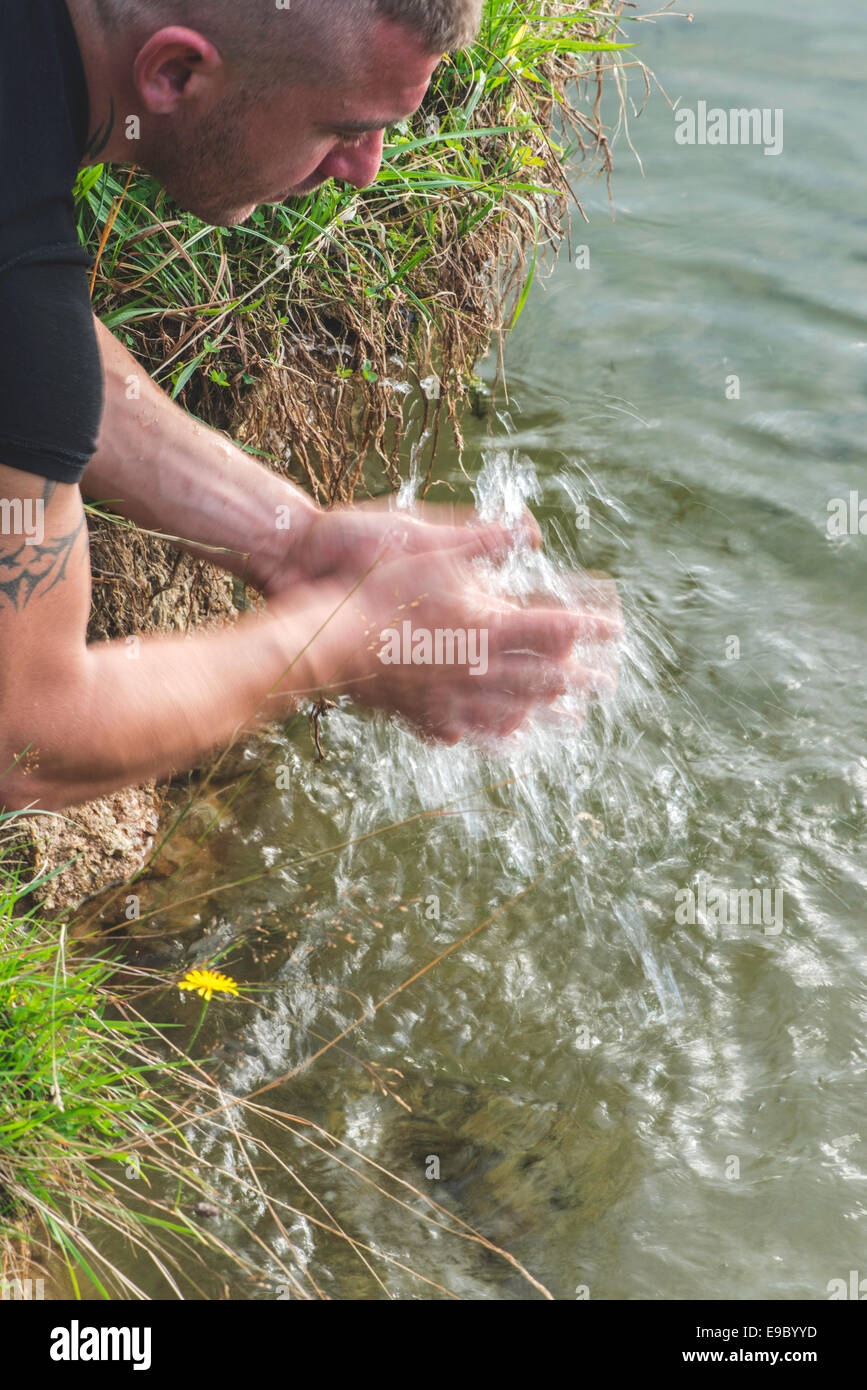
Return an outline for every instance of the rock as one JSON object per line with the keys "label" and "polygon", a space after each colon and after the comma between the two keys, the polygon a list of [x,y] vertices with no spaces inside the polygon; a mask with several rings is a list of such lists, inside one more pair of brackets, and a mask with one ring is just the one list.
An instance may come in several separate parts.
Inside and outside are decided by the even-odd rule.
{"label": "rock", "polygon": [[57,876],[36,886],[34,894],[45,912],[71,911],[85,900],[109,886],[127,881],[142,868],[152,847],[159,826],[162,795],[153,784],[120,791],[57,815],[35,815],[22,817],[19,822],[25,838],[24,847],[29,849],[35,878],[41,878],[68,864]]}

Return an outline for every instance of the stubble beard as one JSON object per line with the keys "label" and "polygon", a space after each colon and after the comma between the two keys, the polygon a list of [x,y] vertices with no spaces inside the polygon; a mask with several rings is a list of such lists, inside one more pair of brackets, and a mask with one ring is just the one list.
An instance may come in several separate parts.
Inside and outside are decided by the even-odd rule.
{"label": "stubble beard", "polygon": [[210,118],[207,124],[181,141],[175,133],[168,135],[151,154],[148,163],[148,171],[179,206],[201,220],[214,226],[233,227],[247,220],[258,205],[256,191],[246,186],[249,175],[248,164],[240,136],[245,116],[250,112],[248,103],[237,102]]}

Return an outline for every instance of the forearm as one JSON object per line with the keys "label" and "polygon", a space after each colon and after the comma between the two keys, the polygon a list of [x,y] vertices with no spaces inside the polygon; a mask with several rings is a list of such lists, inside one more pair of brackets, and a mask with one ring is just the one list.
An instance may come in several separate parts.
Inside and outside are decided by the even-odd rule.
{"label": "forearm", "polygon": [[78,660],[53,673],[48,669],[26,696],[9,702],[21,710],[13,736],[0,739],[3,768],[19,758],[16,768],[0,779],[0,802],[11,810],[37,803],[38,809],[61,809],[145,780],[164,778],[198,764],[215,748],[226,745],[238,734],[287,715],[312,678],[304,649],[316,626],[302,616],[294,622],[265,615],[249,615],[223,631],[188,638],[178,635],[138,640],[137,647],[123,642],[90,645]]}
{"label": "forearm", "polygon": [[97,319],[96,323],[105,380],[105,407],[97,450],[82,479],[82,490],[95,500],[109,502],[114,510],[142,527],[177,537],[186,552],[212,561],[261,591],[293,547],[301,543],[307,526],[319,509],[304,492],[248,457],[243,451],[181,409],[151,380],[146,371]]}

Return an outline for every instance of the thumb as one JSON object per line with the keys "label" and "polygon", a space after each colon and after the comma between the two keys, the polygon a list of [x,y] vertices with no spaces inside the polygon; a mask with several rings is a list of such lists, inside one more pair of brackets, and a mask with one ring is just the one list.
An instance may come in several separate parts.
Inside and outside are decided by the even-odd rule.
{"label": "thumb", "polygon": [[512,525],[500,522],[479,523],[467,528],[455,528],[457,547],[465,559],[486,558],[492,560],[505,560],[516,546],[525,545],[538,549],[541,545],[541,531],[534,517],[527,510],[519,523]]}

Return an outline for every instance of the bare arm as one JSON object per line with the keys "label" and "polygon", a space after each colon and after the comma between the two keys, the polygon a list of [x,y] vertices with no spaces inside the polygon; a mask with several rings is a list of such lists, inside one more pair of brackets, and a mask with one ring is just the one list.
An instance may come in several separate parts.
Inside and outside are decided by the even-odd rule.
{"label": "bare arm", "polygon": [[[452,743],[469,732],[504,735],[521,726],[539,702],[548,702],[571,684],[593,685],[595,675],[576,664],[571,646],[582,633],[603,641],[619,635],[620,621],[601,613],[517,606],[480,589],[469,576],[466,562],[486,549],[486,536],[469,536],[463,548],[408,556],[397,542],[357,583],[334,577],[299,585],[291,595],[273,598],[267,615],[249,614],[222,632],[86,645],[90,590],[87,533],[79,488],[0,466],[0,496],[17,528],[0,528],[0,807],[60,809],[118,788],[194,765],[241,730],[284,715],[298,693],[345,691],[371,706],[401,713],[422,730]],[[411,611],[418,630],[475,629],[484,637],[484,666],[383,661],[382,630],[403,622]],[[41,518],[32,514],[37,501],[45,506]]]}
{"label": "bare arm", "polygon": [[83,491],[141,526],[178,538],[180,547],[237,575],[270,598],[293,591],[298,585],[338,575],[357,581],[383,546],[396,538],[410,554],[465,546],[469,524],[482,552],[499,555],[515,543],[519,533],[534,546],[541,543],[539,528],[528,512],[517,529],[493,522],[480,527],[470,507],[424,507],[411,516],[378,503],[320,509],[304,492],[250,458],[242,450],[174,404],[104,326],[95,320],[105,388],[105,403],[97,449],[82,478]]}
{"label": "bare arm", "polygon": [[[177,406],[151,379],[144,368],[97,319],[96,326],[105,382],[105,406],[97,451],[84,473],[81,486],[88,497],[113,503],[113,510],[142,526],[184,539],[184,550],[219,565],[264,592],[272,575],[302,543],[308,526],[320,510],[303,491],[251,459],[245,452]],[[197,549],[197,545],[220,547],[223,553]]]}
{"label": "bare arm", "polygon": [[45,479],[0,466],[0,497],[44,505],[44,535],[0,534],[0,804],[11,810],[36,803],[40,809],[58,809],[151,777],[160,777],[200,762],[215,746],[227,743],[237,731],[283,715],[294,704],[290,696],[312,678],[304,659],[285,674],[321,619],[306,618],[302,601],[297,614],[248,615],[226,631],[187,638],[178,635],[141,640],[136,646],[120,642],[85,645],[90,596],[87,531],[79,487],[49,483]]}

